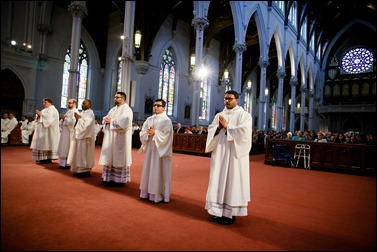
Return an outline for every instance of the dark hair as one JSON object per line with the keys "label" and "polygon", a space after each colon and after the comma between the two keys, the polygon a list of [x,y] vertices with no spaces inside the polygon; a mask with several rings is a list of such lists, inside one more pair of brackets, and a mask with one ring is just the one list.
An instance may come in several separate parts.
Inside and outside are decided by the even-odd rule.
{"label": "dark hair", "polygon": [[119,92],[115,92],[118,94],[122,96],[123,96],[123,97],[126,101],[127,96],[126,98],[126,93],[125,93],[121,91],[117,91]]}
{"label": "dark hair", "polygon": [[161,99],[156,99],[155,102],[161,102],[162,103],[162,107],[165,107],[166,105],[166,104],[165,100]]}
{"label": "dark hair", "polygon": [[237,92],[233,90],[229,90],[224,93],[226,94],[233,94],[236,99],[239,99],[239,95],[238,92]]}
{"label": "dark hair", "polygon": [[46,97],[48,98],[44,98],[43,101],[46,101],[52,104],[53,104],[53,102],[52,98]]}
{"label": "dark hair", "polygon": [[88,101],[91,108],[92,104],[92,103],[90,99],[86,99],[86,101]]}

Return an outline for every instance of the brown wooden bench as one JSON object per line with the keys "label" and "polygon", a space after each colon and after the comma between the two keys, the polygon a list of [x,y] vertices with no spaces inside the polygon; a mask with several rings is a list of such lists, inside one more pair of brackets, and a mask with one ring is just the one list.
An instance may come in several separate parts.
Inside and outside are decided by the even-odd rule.
{"label": "brown wooden bench", "polygon": [[207,134],[192,134],[178,133],[174,133],[173,144],[173,152],[192,154],[209,156],[212,154],[210,153],[206,153],[205,151],[207,138]]}
{"label": "brown wooden bench", "polygon": [[19,122],[15,127],[10,133],[8,136],[8,144],[11,145],[21,145],[22,143],[22,136],[21,125]]}
{"label": "brown wooden bench", "polygon": [[302,144],[302,143],[310,145],[310,168],[312,169],[327,170],[356,173],[362,175],[375,175],[377,163],[376,154],[376,145],[356,144],[325,143],[307,141],[302,142],[300,141],[277,139],[268,139],[265,152],[265,164],[272,164],[273,158],[273,145],[285,145],[289,153],[293,156],[296,144]]}

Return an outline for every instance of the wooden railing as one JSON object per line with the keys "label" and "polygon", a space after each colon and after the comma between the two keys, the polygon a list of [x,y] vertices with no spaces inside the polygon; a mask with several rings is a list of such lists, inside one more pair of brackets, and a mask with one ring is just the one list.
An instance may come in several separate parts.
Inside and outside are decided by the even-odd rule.
{"label": "wooden railing", "polygon": [[22,134],[21,125],[19,122],[13,129],[8,136],[8,143],[6,144],[13,145],[21,145],[22,143]]}
{"label": "wooden railing", "polygon": [[205,152],[206,143],[207,139],[207,135],[205,134],[192,134],[178,133],[174,133],[173,146],[173,152],[184,153],[201,155],[210,156],[211,154]]}
{"label": "wooden railing", "polygon": [[273,147],[275,145],[284,145],[289,153],[293,156],[296,144],[306,144],[310,145],[310,167],[316,169],[324,170],[328,169],[363,174],[376,175],[376,145],[354,144],[324,143],[320,143],[308,141],[302,142],[290,140],[274,139],[268,139],[265,152],[265,164],[271,164],[274,158]]}
{"label": "wooden railing", "polygon": [[[141,144],[139,133],[140,133],[140,130],[135,130],[132,136],[132,148],[140,148]],[[103,130],[102,132],[101,130],[97,135],[97,137],[95,143],[97,145],[102,145],[104,134]]]}

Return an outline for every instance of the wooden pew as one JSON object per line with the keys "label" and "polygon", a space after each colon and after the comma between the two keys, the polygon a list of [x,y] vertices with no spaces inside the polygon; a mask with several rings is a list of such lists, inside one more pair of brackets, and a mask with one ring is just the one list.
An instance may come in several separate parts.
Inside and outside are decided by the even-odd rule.
{"label": "wooden pew", "polygon": [[21,145],[22,143],[22,138],[21,125],[22,124],[18,123],[13,130],[12,130],[8,136],[8,144],[11,145]]}
{"label": "wooden pew", "polygon": [[376,154],[376,145],[354,144],[324,143],[320,143],[309,141],[302,142],[298,141],[278,139],[268,139],[265,152],[265,157],[264,164],[272,164],[273,156],[271,147],[275,144],[284,144],[288,150],[289,153],[293,156],[295,149],[295,145],[302,143],[310,145],[310,165],[311,169],[327,170],[356,173],[362,175],[375,175],[377,163]]}
{"label": "wooden pew", "polygon": [[95,142],[95,145],[102,145],[104,134],[102,130],[98,132]]}
{"label": "wooden pew", "polygon": [[174,133],[173,144],[173,152],[192,154],[208,156],[212,155],[210,154],[212,153],[206,153],[205,151],[207,136],[206,134],[192,134],[178,133]]}
{"label": "wooden pew", "polygon": [[140,148],[142,144],[141,145],[140,136],[140,130],[134,130],[134,133],[132,135],[132,148]]}

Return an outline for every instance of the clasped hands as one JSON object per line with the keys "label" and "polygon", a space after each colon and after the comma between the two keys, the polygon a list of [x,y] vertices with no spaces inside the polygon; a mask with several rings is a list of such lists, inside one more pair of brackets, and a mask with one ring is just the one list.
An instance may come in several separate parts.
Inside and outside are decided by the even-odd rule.
{"label": "clasped hands", "polygon": [[149,136],[151,136],[149,137],[154,136],[155,132],[155,128],[154,130],[153,126],[150,126],[147,130],[148,137]]}
{"label": "clasped hands", "polygon": [[79,119],[82,117],[76,112],[74,112],[74,115],[77,121]]}
{"label": "clasped hands", "polygon": [[218,130],[221,130],[222,128],[227,129],[228,123],[228,122],[221,114],[219,117],[219,121]]}

